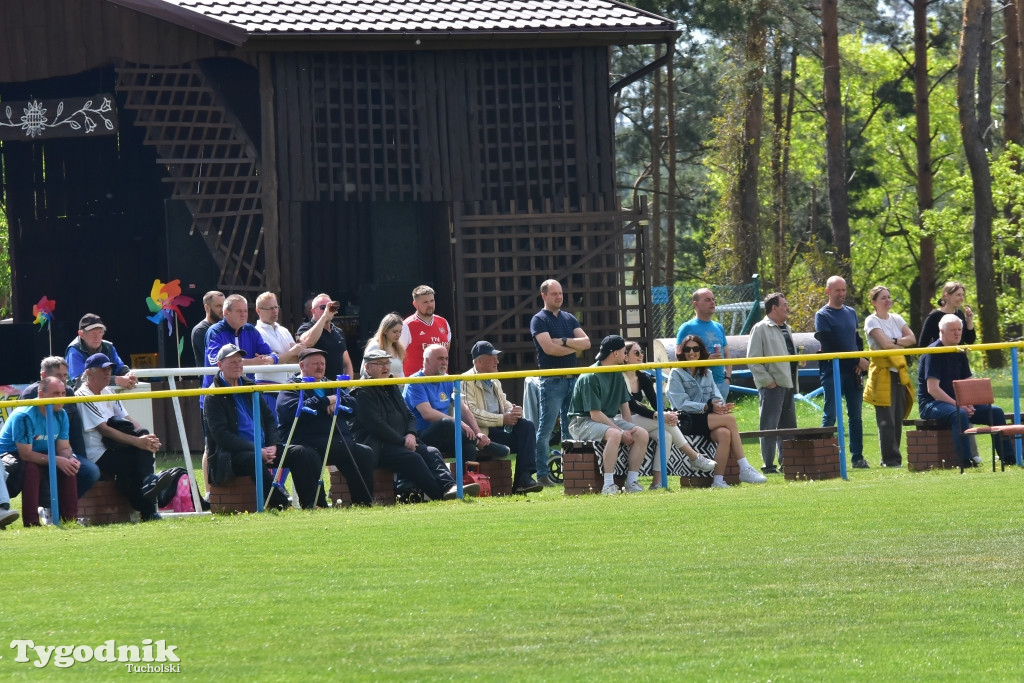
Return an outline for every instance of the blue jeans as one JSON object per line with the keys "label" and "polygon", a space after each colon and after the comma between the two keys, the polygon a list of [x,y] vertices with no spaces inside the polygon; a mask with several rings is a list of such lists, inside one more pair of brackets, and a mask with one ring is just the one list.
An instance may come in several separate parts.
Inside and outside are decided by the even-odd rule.
{"label": "blue jeans", "polygon": [[79,499],[99,480],[101,472],[98,466],[87,458],[81,457],[77,455],[73,456],[77,459],[80,465],[77,475],[77,495]]}
{"label": "blue jeans", "polygon": [[[1005,415],[1002,409],[993,405],[976,405],[974,414],[969,417],[965,408],[957,409],[954,405],[938,401],[932,401],[919,407],[921,418],[937,420],[949,426],[953,433],[954,443],[960,464],[964,466],[972,466],[972,455],[968,438],[961,433],[971,424],[986,425],[1006,425]],[[1006,464],[1015,464],[1016,458],[1014,440],[993,435],[992,440],[994,448]]]}
{"label": "blue jeans", "polygon": [[[861,414],[862,404],[862,396],[859,378],[852,371],[846,372],[840,371],[841,393],[847,404],[849,448],[852,462],[863,458],[863,435]],[[822,427],[834,426],[836,422],[837,410],[834,399],[834,387],[833,374],[821,376],[825,402],[822,421]]]}
{"label": "blue jeans", "polygon": [[549,472],[547,462],[550,456],[549,440],[556,418],[561,417],[561,433],[563,441],[570,438],[568,430],[568,410],[576,379],[576,375],[569,377],[540,377],[539,400],[539,414],[536,429],[536,472],[538,477],[548,476]]}

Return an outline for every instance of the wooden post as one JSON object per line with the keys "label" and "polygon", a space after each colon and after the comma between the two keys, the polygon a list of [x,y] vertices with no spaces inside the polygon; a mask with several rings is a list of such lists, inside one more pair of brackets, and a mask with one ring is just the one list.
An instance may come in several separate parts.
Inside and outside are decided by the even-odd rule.
{"label": "wooden post", "polygon": [[[261,157],[260,162],[264,244],[265,254],[265,282],[268,291],[276,293],[282,298],[279,229],[278,196],[278,182],[274,100],[275,94],[272,67],[272,56],[266,52],[258,54],[261,113]],[[290,294],[290,299],[299,294]],[[297,310],[294,306],[290,310]]]}

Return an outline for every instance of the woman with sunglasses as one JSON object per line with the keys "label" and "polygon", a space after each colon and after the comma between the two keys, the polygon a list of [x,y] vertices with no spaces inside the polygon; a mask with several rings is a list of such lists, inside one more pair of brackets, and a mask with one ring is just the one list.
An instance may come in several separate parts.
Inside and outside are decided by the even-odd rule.
{"label": "woman with sunglasses", "polygon": [[[672,407],[681,412],[681,428],[684,433],[710,438],[716,443],[716,449],[713,488],[728,488],[724,475],[729,457],[735,460],[740,470],[739,480],[744,483],[765,483],[766,477],[749,464],[744,455],[735,417],[731,413],[734,406],[723,401],[707,365],[698,367],[674,368],[670,375],[668,395]],[[697,335],[687,335],[676,348],[677,361],[708,360],[709,354],[702,340]]]}
{"label": "woman with sunglasses", "polygon": [[[651,406],[657,406],[657,400],[654,381],[648,374],[634,370],[628,370],[623,372],[630,395],[629,405],[631,414],[631,421],[648,432],[652,440],[657,440],[659,429],[657,415]],[[679,416],[677,412],[666,410],[664,414],[665,420],[665,432],[669,447],[675,446],[688,457],[690,468],[702,472],[711,472],[715,467],[715,462],[694,450],[690,445],[679,428]],[[643,362],[643,351],[637,342],[627,341],[625,364],[638,364]],[[652,489],[659,488],[661,484],[660,457],[655,457],[652,465],[653,473]]]}

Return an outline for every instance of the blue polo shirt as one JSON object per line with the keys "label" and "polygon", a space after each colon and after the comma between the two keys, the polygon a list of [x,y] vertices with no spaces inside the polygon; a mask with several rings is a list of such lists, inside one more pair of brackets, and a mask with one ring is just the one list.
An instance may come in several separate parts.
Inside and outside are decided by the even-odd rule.
{"label": "blue polo shirt", "polygon": [[[404,386],[403,395],[405,402],[415,417],[417,431],[421,432],[429,427],[432,423],[424,418],[415,407],[425,401],[434,409],[447,415],[451,413],[454,391],[454,381],[443,380],[435,383],[409,384]],[[425,375],[422,370],[411,376],[420,377]]]}
{"label": "blue polo shirt", "polygon": [[577,366],[577,358],[575,353],[564,356],[552,356],[544,352],[536,338],[539,333],[548,332],[552,340],[559,340],[563,337],[570,338],[574,337],[574,331],[581,326],[578,321],[573,315],[562,310],[556,315],[546,309],[542,309],[532,318],[530,328],[536,350],[538,367],[542,369],[563,368],[572,368]]}
{"label": "blue polo shirt", "polygon": [[[48,454],[47,440],[46,417],[36,406],[21,406],[12,412],[0,431],[0,453],[18,453],[17,443],[31,445],[34,452]],[[55,440],[69,440],[69,423],[67,414],[62,410],[54,410],[55,429],[54,434]]]}

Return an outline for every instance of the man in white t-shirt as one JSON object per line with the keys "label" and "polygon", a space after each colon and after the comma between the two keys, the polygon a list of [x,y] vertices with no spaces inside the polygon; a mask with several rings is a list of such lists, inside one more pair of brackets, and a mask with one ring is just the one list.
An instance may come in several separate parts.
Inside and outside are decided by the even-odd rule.
{"label": "man in white t-shirt", "polygon": [[[279,364],[297,363],[299,353],[306,347],[301,341],[296,342],[289,330],[278,323],[280,308],[276,295],[268,291],[259,295],[256,300],[256,311],[259,319],[254,325],[267,344],[278,357]],[[273,384],[285,383],[291,380],[288,372],[259,372],[254,375],[256,383]],[[264,397],[272,411],[276,413],[276,400],[277,396],[275,392],[264,392]]]}

